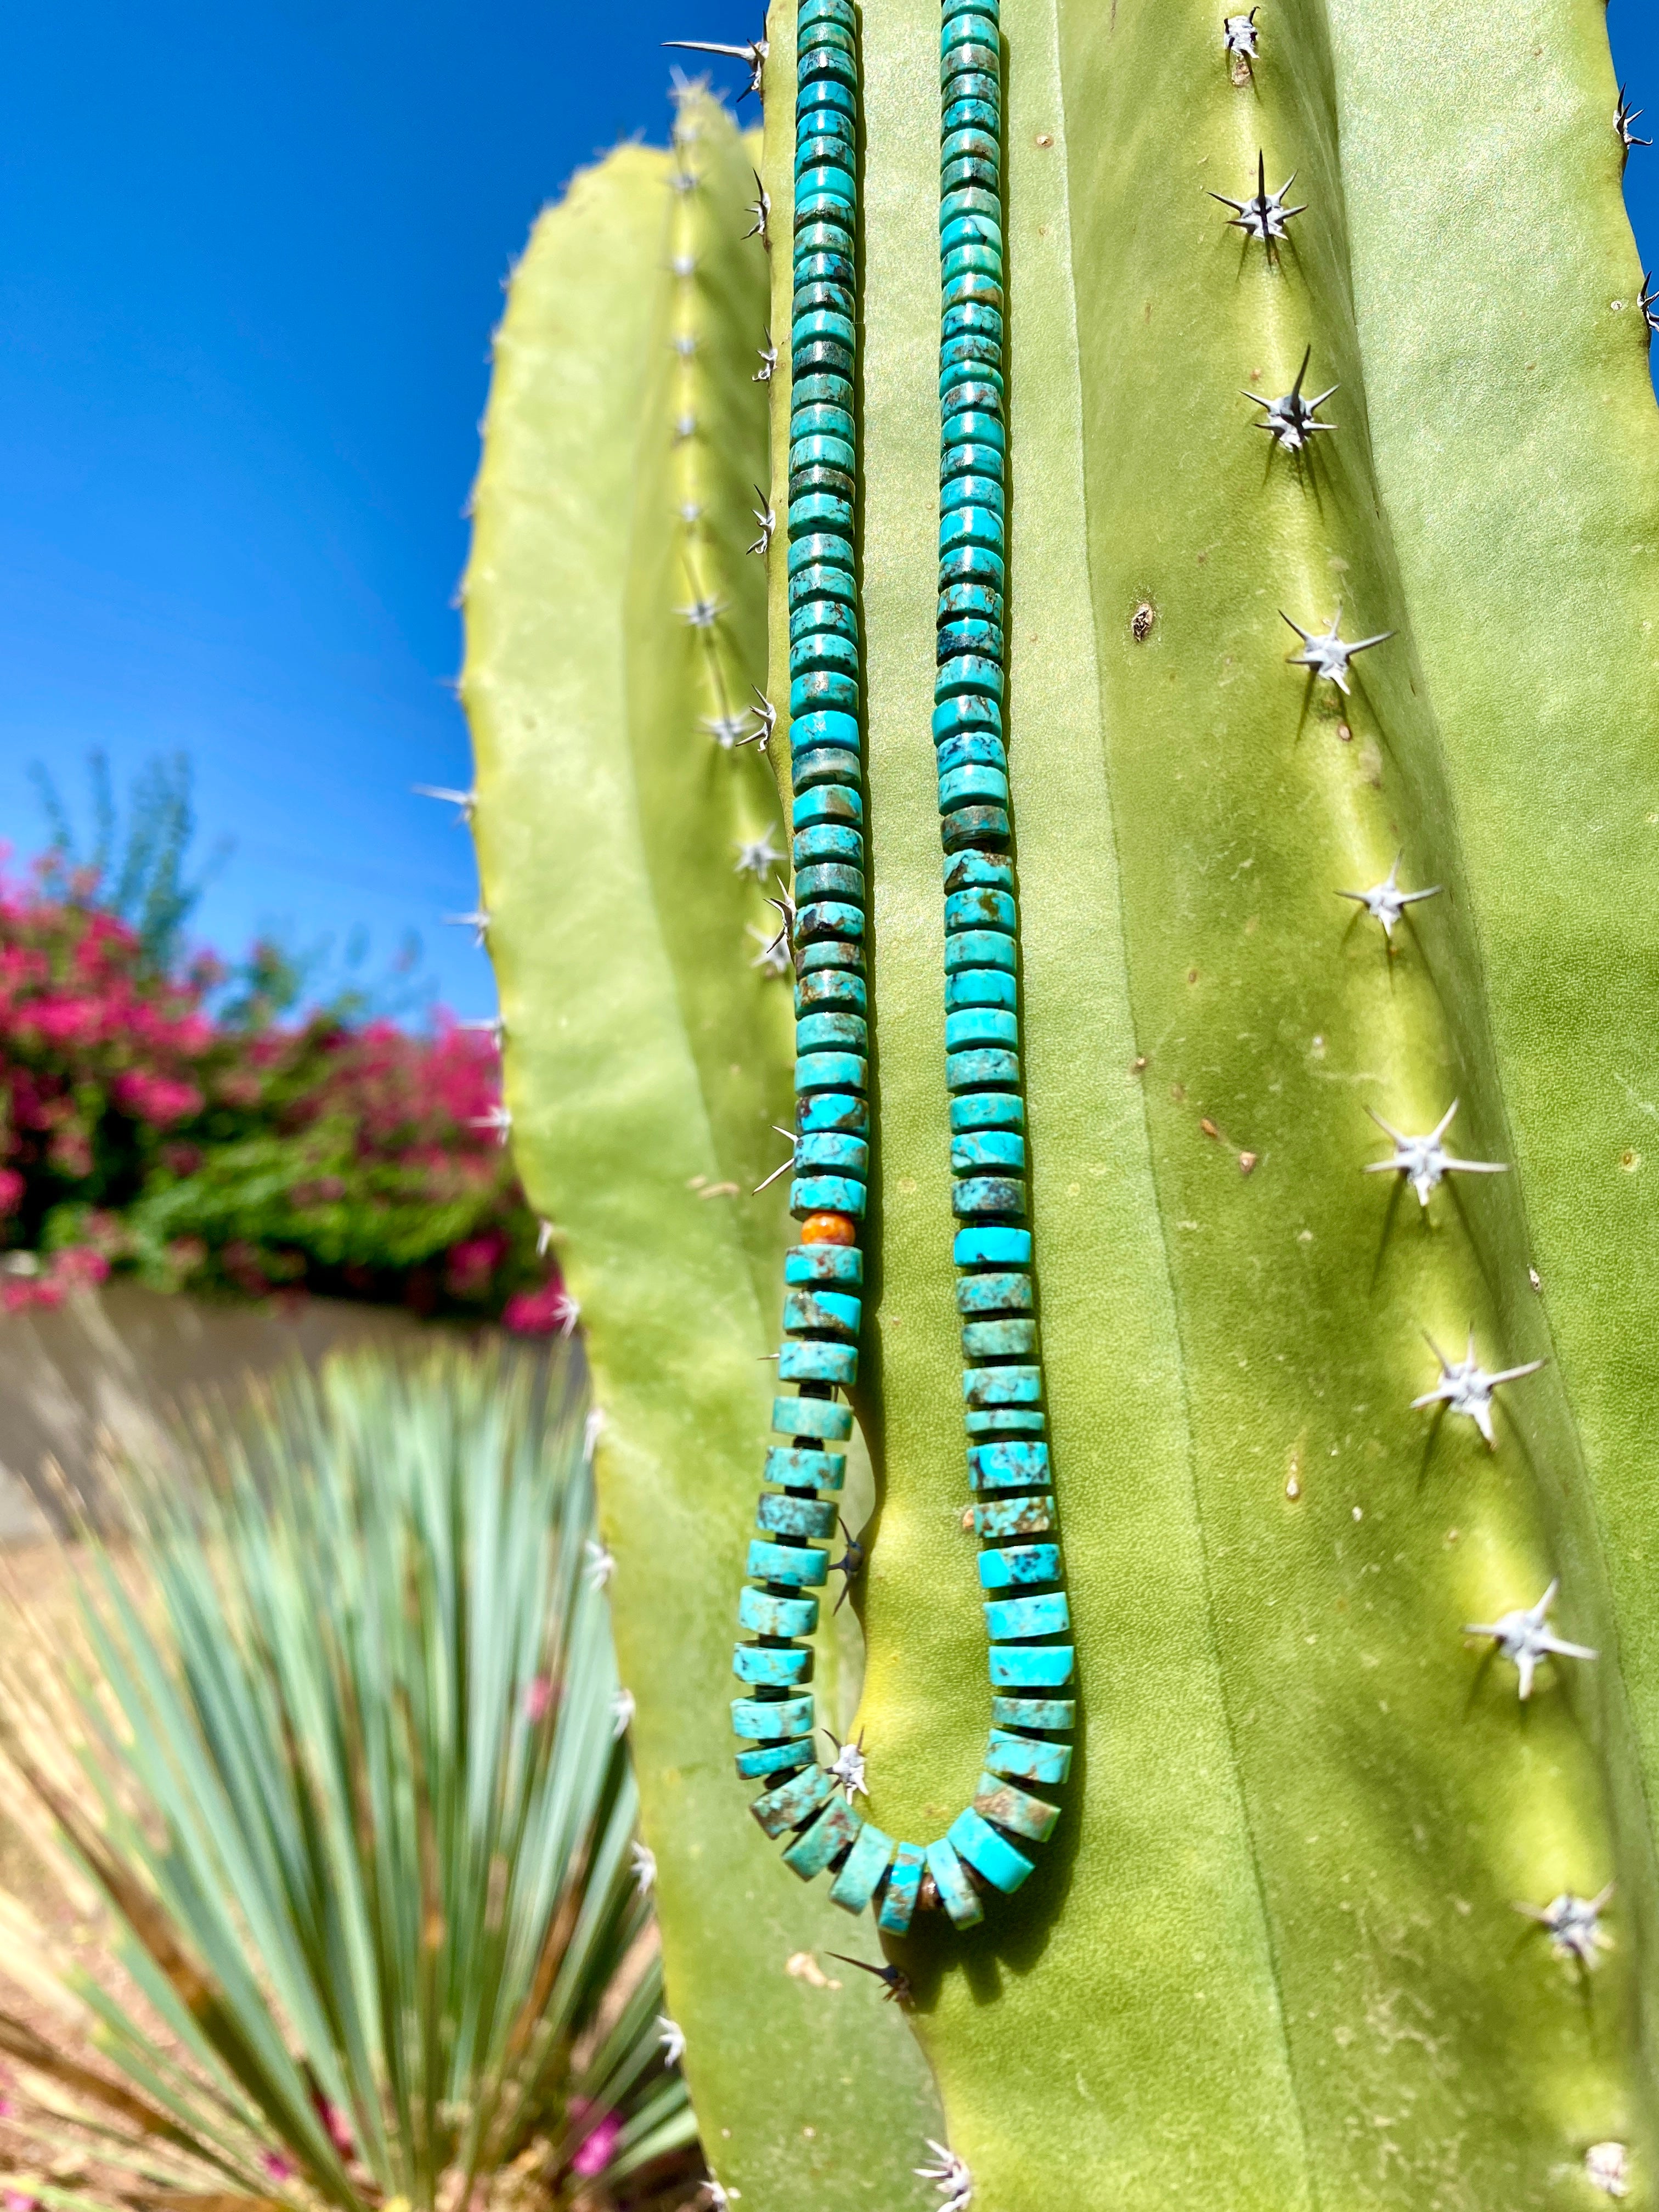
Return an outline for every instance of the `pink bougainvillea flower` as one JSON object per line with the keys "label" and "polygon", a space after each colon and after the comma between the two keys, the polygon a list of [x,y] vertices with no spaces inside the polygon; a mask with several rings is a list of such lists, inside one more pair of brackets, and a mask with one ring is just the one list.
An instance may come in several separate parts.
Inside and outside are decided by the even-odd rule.
{"label": "pink bougainvillea flower", "polygon": [[281,2152],[267,2151],[262,2154],[262,2165],[270,2178],[280,2183],[293,2178],[297,2171],[295,2163]]}
{"label": "pink bougainvillea flower", "polygon": [[23,1176],[15,1170],[0,1168],[0,1216],[15,1211],[23,1197],[27,1187]]}
{"label": "pink bougainvillea flower", "polygon": [[118,1076],[112,1088],[116,1103],[126,1112],[155,1127],[166,1127],[200,1114],[205,1103],[202,1092],[192,1084],[148,1071],[134,1070]]}
{"label": "pink bougainvillea flower", "polygon": [[610,2162],[623,2130],[623,2121],[620,2114],[613,2111],[604,2114],[581,2143],[571,2160],[571,2172],[585,2179],[599,2175]]}
{"label": "pink bougainvillea flower", "polygon": [[523,1696],[523,1708],[526,1717],[533,1723],[540,1722],[552,1707],[556,1698],[555,1686],[548,1676],[538,1674],[526,1686]]}
{"label": "pink bougainvillea flower", "polygon": [[503,1324],[511,1332],[528,1335],[567,1333],[575,1316],[576,1307],[561,1282],[550,1282],[533,1291],[518,1292],[507,1300],[502,1313]]}
{"label": "pink bougainvillea flower", "polygon": [[8,2190],[3,2192],[3,2212],[36,2212],[38,2200],[33,2195],[13,2190]]}

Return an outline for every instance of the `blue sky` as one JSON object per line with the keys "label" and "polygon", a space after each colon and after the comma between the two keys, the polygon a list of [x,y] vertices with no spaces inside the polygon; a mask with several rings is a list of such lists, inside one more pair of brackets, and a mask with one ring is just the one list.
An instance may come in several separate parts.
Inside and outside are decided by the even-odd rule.
{"label": "blue sky", "polygon": [[[468,749],[450,684],[460,659],[454,596],[501,283],[537,211],[581,164],[623,137],[665,133],[669,35],[744,40],[759,27],[754,0],[636,0],[629,8],[515,0],[64,0],[10,17],[0,112],[0,838],[24,854],[45,842],[27,763],[43,757],[78,798],[87,751],[105,749],[121,785],[149,753],[184,747],[194,757],[203,848],[228,832],[237,847],[197,917],[202,933],[229,951],[274,921],[303,943],[367,926],[383,956],[414,926],[442,998],[464,1016],[492,1009],[488,961],[436,917],[474,902],[468,842],[447,810],[409,795],[411,782],[465,783]],[[1650,0],[1613,0],[1608,21],[1632,100],[1659,121],[1659,35]],[[1632,158],[1629,198],[1647,261],[1659,264],[1659,149]],[[738,88],[742,73],[717,62],[715,81]]]}

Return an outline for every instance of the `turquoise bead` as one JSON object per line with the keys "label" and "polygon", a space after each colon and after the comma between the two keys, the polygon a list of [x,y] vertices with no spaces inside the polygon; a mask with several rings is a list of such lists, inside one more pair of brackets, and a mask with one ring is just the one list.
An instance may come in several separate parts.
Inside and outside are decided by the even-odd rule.
{"label": "turquoise bead", "polygon": [[1047,1429],[1046,1417],[1040,1410],[998,1408],[991,1410],[971,1410],[964,1415],[964,1427],[970,1438],[1002,1437],[1041,1437]]}
{"label": "turquoise bead", "polygon": [[988,94],[984,78],[967,75],[950,86],[946,95],[950,102],[941,115],[941,131],[952,134],[964,129],[976,129],[997,137],[1001,128],[1001,102],[994,91]]}
{"label": "turquoise bead", "polygon": [[800,1098],[798,1102],[798,1122],[802,1133],[826,1130],[862,1133],[868,1128],[868,1104],[865,1097],[848,1091],[833,1091]]}
{"label": "turquoise bead", "polygon": [[792,680],[789,694],[789,709],[792,720],[792,751],[797,744],[809,747],[822,739],[820,732],[802,727],[808,719],[830,710],[856,718],[860,702],[860,685],[855,678],[831,669],[798,676]]}
{"label": "turquoise bead", "polygon": [[850,472],[856,469],[858,452],[849,438],[817,434],[794,437],[788,452],[788,468],[792,473],[803,467],[822,465],[841,468]]}
{"label": "turquoise bead", "polygon": [[860,1015],[832,1012],[810,1013],[796,1021],[796,1048],[800,1054],[823,1048],[864,1052],[867,1048],[867,1023]]}
{"label": "turquoise bead", "polygon": [[787,533],[792,541],[810,538],[827,532],[850,539],[854,524],[854,514],[851,501],[824,492],[817,492],[791,502],[787,511]]}
{"label": "turquoise bead", "polygon": [[1035,1841],[1046,1841],[1058,1820],[1060,1808],[1018,1790],[1013,1784],[984,1772],[981,1777],[972,1802],[975,1809],[985,1819]]}
{"label": "turquoise bead", "polygon": [[749,1809],[767,1834],[775,1838],[800,1826],[828,1800],[836,1787],[825,1771],[817,1765],[753,1801]]}
{"label": "turquoise bead", "polygon": [[966,1323],[962,1331],[963,1357],[974,1360],[1030,1357],[1036,1350],[1036,1324],[1031,1320],[1002,1320]]}
{"label": "turquoise bead", "polygon": [[757,1526],[768,1535],[824,1538],[834,1536],[836,1522],[836,1510],[834,1499],[823,1499],[792,1492],[781,1494],[763,1493],[757,1508]]}
{"label": "turquoise bead", "polygon": [[892,1840],[868,1821],[865,1822],[830,1892],[830,1900],[852,1914],[861,1913],[868,1905],[892,1860],[896,1846]]}
{"label": "turquoise bead", "polygon": [[814,1699],[809,1695],[782,1700],[733,1699],[731,1705],[734,1734],[740,1738],[759,1742],[781,1741],[811,1733],[814,1717]]}
{"label": "turquoise bead", "polygon": [[945,902],[945,925],[947,933],[989,928],[1012,933],[1017,926],[1017,909],[1012,897],[1006,893],[983,885],[951,893]]}
{"label": "turquoise bead", "polygon": [[983,0],[965,0],[965,3],[958,12],[946,11],[946,20],[941,33],[941,55],[962,45],[975,43],[993,46],[997,43],[998,31],[995,16],[983,5]]}
{"label": "turquoise bead", "polygon": [[781,1638],[807,1637],[816,1632],[820,1607],[817,1598],[784,1597],[745,1585],[739,1595],[738,1626],[758,1636]]}
{"label": "turquoise bead", "polygon": [[936,747],[954,738],[976,733],[1002,736],[1004,717],[998,700],[965,694],[936,703],[931,719],[931,730]]}
{"label": "turquoise bead", "polygon": [[1017,1890],[1034,1869],[1034,1863],[994,1829],[971,1807],[961,1812],[948,1832],[948,1840],[958,1855],[997,1890],[1008,1894]]}
{"label": "turquoise bead", "polygon": [[[1022,1132],[1026,1125],[1024,1101],[1017,1093],[988,1092],[960,1096],[951,1101],[949,1121],[952,1134],[989,1128]],[[998,975],[994,980],[1011,983],[1013,979]],[[957,978],[955,973],[947,975],[947,988]],[[981,970],[959,972],[986,973]]]}
{"label": "turquoise bead", "polygon": [[[841,902],[815,902],[799,909],[796,921],[796,941],[804,944],[818,936],[860,940],[865,933],[865,916],[860,908]],[[863,1088],[863,1077],[860,1077],[857,1087]]]}
{"label": "turquoise bead", "polygon": [[945,1064],[946,1088],[951,1091],[1002,1086],[1017,1089],[1023,1080],[1018,1057],[1012,1052],[980,1049],[947,1054]]}
{"label": "turquoise bead", "polygon": [[983,214],[1000,222],[1002,212],[1000,195],[972,186],[967,186],[947,192],[941,200],[940,222],[949,222],[968,214]]}
{"label": "turquoise bead", "polygon": [[732,1671],[737,1678],[748,1684],[775,1687],[791,1687],[811,1679],[813,1655],[810,1646],[776,1646],[738,1643],[734,1648]]}
{"label": "turquoise bead", "polygon": [[994,548],[966,543],[941,555],[939,568],[941,589],[956,581],[975,580],[990,584],[1000,590],[1006,586],[1006,564],[1001,552]]}
{"label": "turquoise bead", "polygon": [[[1050,1479],[1048,1447],[1043,1443],[1007,1443],[972,1447],[967,1454],[971,1486],[983,1490],[1046,1487]],[[982,1231],[961,1233],[981,1237],[1017,1232]]]}
{"label": "turquoise bead", "polygon": [[846,443],[851,450],[856,436],[855,417],[847,410],[822,405],[795,409],[790,417],[790,436],[792,442],[821,435]]}
{"label": "turquoise bead", "polygon": [[980,41],[962,41],[954,43],[941,53],[941,82],[947,85],[956,77],[969,73],[995,76],[1000,71],[1000,55],[999,44],[994,39]]}
{"label": "turquoise bead", "polygon": [[1060,1557],[1057,1544],[1034,1544],[981,1552],[978,1561],[981,1585],[987,1589],[1000,1589],[1059,1582],[1060,1576]]}
{"label": "turquoise bead", "polygon": [[971,301],[975,303],[989,305],[1000,311],[1004,304],[1004,294],[1000,284],[994,276],[978,273],[969,273],[951,279],[942,287],[941,297],[947,307],[957,302]]}
{"label": "turquoise bead", "polygon": [[851,56],[836,48],[811,48],[798,58],[797,80],[803,84],[817,79],[829,79],[856,89],[857,79],[856,66]]}
{"label": "turquoise bead", "polygon": [[750,1540],[744,1572],[756,1580],[800,1588],[823,1587],[827,1579],[828,1565],[827,1553],[813,1547],[772,1544],[757,1538]]}
{"label": "turquoise bead", "polygon": [[[1000,477],[978,477],[952,472],[943,477],[939,502],[941,520],[960,510],[981,508],[1000,519],[1006,529],[1006,498]],[[959,651],[988,651],[992,657],[1000,656],[1004,648],[1003,633],[986,628],[964,635],[953,626],[940,634],[938,658],[950,657],[952,647]]]}
{"label": "turquoise bead", "polygon": [[857,753],[838,747],[814,747],[803,751],[792,751],[791,779],[798,793],[806,787],[840,783],[855,790],[862,772]]}
{"label": "turquoise bead", "polygon": [[[1006,475],[1006,455],[995,447],[966,443],[943,448],[940,458],[941,484],[959,477],[975,477],[1000,486]],[[959,591],[974,591],[994,605],[997,635],[1001,635],[1003,595],[984,586],[948,588],[940,594],[939,620],[943,623],[949,610],[949,603]]]}
{"label": "turquoise bead", "polygon": [[838,1132],[826,1132],[802,1136],[797,1142],[796,1166],[845,1175],[860,1181],[868,1181],[870,1148],[865,1139]]}
{"label": "turquoise bead", "polygon": [[1027,1210],[1025,1182],[1017,1178],[995,1176],[965,1176],[952,1184],[951,1199],[953,1214],[961,1220],[1024,1215]]}
{"label": "turquoise bead", "polygon": [[[801,31],[821,21],[836,23],[850,31],[855,27],[857,20],[854,0],[799,0],[797,23]],[[994,0],[976,0],[982,12],[991,13],[994,6]],[[952,0],[945,0],[948,7]]]}
{"label": "turquoise bead", "polygon": [[1008,1778],[1030,1781],[1050,1785],[1064,1784],[1068,1778],[1073,1749],[1068,1745],[1040,1741],[994,1727],[991,1730],[985,1764],[988,1772]]}
{"label": "turquoise bead", "polygon": [[[865,978],[857,973],[837,969],[807,971],[796,979],[795,1000],[798,1014],[817,1006],[838,1006],[863,1014],[867,1006],[867,988]],[[864,843],[860,833],[839,825],[823,825],[794,838],[792,854],[798,866],[838,854],[857,860],[863,857]]]}
{"label": "turquoise bead", "polygon": [[939,550],[942,556],[964,546],[978,547],[1001,555],[1005,542],[1004,517],[984,507],[956,509],[940,516],[938,535]]}
{"label": "turquoise bead", "polygon": [[976,211],[962,213],[942,222],[939,242],[942,252],[972,245],[987,245],[1000,247],[1003,240],[1000,221],[993,213]]}
{"label": "turquoise bead", "polygon": [[770,1483],[799,1489],[842,1489],[845,1479],[846,1455],[775,1446],[769,1448],[763,1465],[763,1479]]}
{"label": "turquoise bead", "polygon": [[1024,1138],[1012,1132],[994,1130],[958,1134],[952,1139],[950,1155],[952,1171],[963,1175],[988,1168],[1024,1172],[1026,1164],[1026,1148]]}
{"label": "turquoise bead", "polygon": [[1012,862],[1006,856],[967,854],[950,862],[945,871],[944,889],[951,896],[968,889],[995,889],[1012,894],[1013,884]]}
{"label": "turquoise bead", "polygon": [[956,1286],[956,1302],[959,1314],[970,1315],[1000,1313],[1030,1313],[1034,1308],[1032,1278],[1025,1273],[993,1273],[959,1279]]}
{"label": "turquoise bead", "polygon": [[938,619],[941,625],[950,617],[978,615],[1000,625],[1005,615],[1005,601],[1001,594],[985,586],[975,585],[959,585],[945,589],[939,593]]}
{"label": "turquoise bead", "polygon": [[817,1212],[838,1212],[862,1221],[868,1200],[866,1183],[842,1176],[824,1176],[795,1179],[790,1184],[789,1211],[795,1218],[803,1219]]}
{"label": "turquoise bead", "polygon": [[809,1736],[782,1744],[764,1746],[738,1753],[734,1760],[739,1778],[748,1779],[758,1778],[798,1767],[816,1758],[814,1740]]}
{"label": "turquoise bead", "polygon": [[993,1720],[995,1726],[1028,1729],[1055,1733],[1071,1730],[1075,1725],[1076,1706],[1073,1701],[998,1696],[992,1698]]}
{"label": "turquoise bead", "polygon": [[946,1016],[945,1041],[947,1052],[977,1044],[999,1044],[1016,1048],[1018,1042],[1018,1017],[1001,1008],[974,1006]]}
{"label": "turquoise bead", "polygon": [[[785,1343],[780,1350],[777,1371],[781,1380],[828,1382],[846,1388],[855,1382],[858,1367],[857,1349],[842,1345],[797,1340]],[[769,1474],[766,1480],[780,1480]]]}
{"label": "turquoise bead", "polygon": [[826,1291],[795,1291],[786,1295],[783,1313],[783,1330],[792,1334],[821,1334],[854,1340],[859,1334],[861,1319],[861,1299]]}
{"label": "turquoise bead", "polygon": [[792,678],[820,670],[856,676],[860,665],[860,655],[856,636],[831,629],[806,631],[794,637],[790,646],[789,664]]}
{"label": "turquoise bead", "polygon": [[[950,289],[957,279],[971,275],[988,276],[1000,285],[1002,278],[1002,255],[1000,246],[982,245],[965,245],[954,247],[941,257],[941,279],[946,287],[946,297],[950,296]],[[952,382],[965,380],[953,378]]]}
{"label": "turquoise bead", "polygon": [[970,156],[954,160],[941,166],[940,191],[947,196],[965,187],[980,187],[994,192],[1000,191],[1000,165],[995,161]]}
{"label": "turquoise bead", "polygon": [[947,976],[965,968],[999,967],[1012,974],[1017,968],[1017,946],[1013,934],[974,928],[945,943],[945,963]]}
{"label": "turquoise bead", "polygon": [[787,556],[787,571],[792,576],[800,570],[816,565],[842,568],[850,573],[854,566],[852,544],[849,537],[835,533],[819,533],[791,540]]}
{"label": "turquoise bead", "polygon": [[926,1857],[921,1847],[907,1843],[899,1843],[887,1880],[877,1925],[887,1932],[901,1936],[908,1933],[917,1902]]}
{"label": "turquoise bead", "polygon": [[974,764],[949,771],[939,779],[938,802],[941,813],[948,813],[964,806],[1006,806],[1010,796],[1008,781],[1002,772],[986,765]]}
{"label": "turquoise bead", "polygon": [[864,1255],[857,1247],[817,1244],[789,1248],[785,1259],[785,1282],[790,1285],[832,1283],[859,1286],[864,1280]]}
{"label": "turquoise bead", "polygon": [[821,337],[832,337],[850,347],[856,340],[856,326],[849,318],[827,310],[816,310],[797,316],[792,326],[792,346],[799,346]]}
{"label": "turquoise bead", "polygon": [[[969,1370],[963,1376],[963,1398],[968,1404],[980,1407],[1036,1405],[1042,1395],[1042,1370],[1035,1365],[1014,1365]],[[1030,1631],[1033,1634],[1050,1632]],[[815,1433],[834,1433],[827,1431]]]}
{"label": "turquoise bead", "polygon": [[949,854],[964,850],[1006,845],[1012,836],[1012,825],[1006,809],[1001,805],[982,801],[956,806],[941,812],[940,832],[942,848]]}
{"label": "turquoise bead", "polygon": [[792,762],[804,753],[828,746],[853,755],[855,763],[860,738],[857,714],[840,707],[820,703],[805,712],[793,710],[790,732]]}
{"label": "turquoise bead", "polygon": [[1044,1533],[1054,1526],[1054,1500],[1048,1496],[994,1499],[976,1504],[971,1509],[975,1535],[985,1540],[999,1540],[1019,1535]]}
{"label": "turquoise bead", "polygon": [[796,795],[792,806],[792,829],[799,831],[817,823],[832,821],[861,825],[865,816],[861,794],[854,787],[819,785]]}
{"label": "turquoise bead", "polygon": [[811,1437],[835,1442],[845,1441],[852,1432],[853,1419],[850,1407],[830,1399],[777,1396],[772,1402],[772,1427],[777,1432],[799,1437]]}
{"label": "turquoise bead", "polygon": [[863,1824],[861,1817],[836,1796],[824,1807],[799,1840],[783,1854],[784,1863],[802,1880],[811,1880],[825,1869],[844,1848],[854,1842]]}
{"label": "turquoise bead", "polygon": [[1064,1687],[1072,1679],[1074,1655],[1071,1646],[1006,1644],[990,1646],[988,1656],[989,1679],[994,1688],[1025,1689]]}
{"label": "turquoise bead", "polygon": [[798,1093],[850,1089],[863,1091],[867,1089],[867,1061],[855,1055],[836,1052],[820,1052],[800,1056],[795,1063],[795,1086]]}
{"label": "turquoise bead", "polygon": [[[957,653],[939,667],[935,679],[935,700],[939,701],[962,694],[975,694],[1000,701],[1006,686],[1005,672],[997,662],[982,655]],[[982,509],[963,510],[963,514],[942,519],[941,530],[968,514],[981,513]]]}
{"label": "turquoise bead", "polygon": [[[969,969],[954,971],[946,976],[945,1005],[948,1012],[978,1005],[1014,1010],[1017,1005],[1017,984],[1012,975],[996,969]],[[977,1117],[958,1116],[953,1109],[969,1104],[969,1100],[954,1101],[951,1125],[953,1130],[984,1126]],[[992,1127],[1010,1126],[1006,1117],[989,1122]],[[1011,1126],[1024,1127],[1023,1103],[1018,1119]],[[995,1104],[1004,1106],[1003,1094],[993,1094]]]}
{"label": "turquoise bead", "polygon": [[950,412],[941,425],[941,447],[951,448],[969,446],[987,447],[1001,453],[1006,453],[1006,429],[996,413],[965,408]]}
{"label": "turquoise bead", "polygon": [[978,1924],[985,1917],[980,1899],[949,1840],[941,1839],[927,1846],[927,1863],[941,1901],[955,1925],[961,1929]]}
{"label": "turquoise bead", "polygon": [[941,139],[940,157],[942,165],[948,165],[959,160],[977,159],[996,163],[1000,161],[1000,149],[996,139],[989,134],[978,131],[957,131],[947,134]]}
{"label": "turquoise bead", "polygon": [[851,199],[854,193],[854,172],[855,155],[851,140],[839,133],[815,131],[811,135],[799,138],[793,157],[793,175],[798,181],[808,173],[822,169],[841,169],[845,174],[848,189],[845,196]]}
{"label": "turquoise bead", "polygon": [[866,902],[866,880],[863,869],[842,861],[816,862],[798,870],[793,890],[798,899],[807,901],[831,898],[847,899],[862,904]]}

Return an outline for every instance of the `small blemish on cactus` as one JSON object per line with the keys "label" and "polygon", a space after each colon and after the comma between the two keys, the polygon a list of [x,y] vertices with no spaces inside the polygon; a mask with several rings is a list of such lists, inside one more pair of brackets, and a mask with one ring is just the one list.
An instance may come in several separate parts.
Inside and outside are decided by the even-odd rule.
{"label": "small blemish on cactus", "polygon": [[1131,635],[1137,643],[1144,642],[1150,635],[1156,621],[1156,610],[1150,601],[1144,600],[1137,605],[1130,623]]}
{"label": "small blemish on cactus", "polygon": [[1595,1661],[1600,1655],[1595,1650],[1557,1638],[1548,1626],[1547,1617],[1559,1588],[1559,1578],[1553,1578],[1540,1599],[1530,1608],[1513,1610],[1492,1624],[1466,1624],[1464,1633],[1492,1639],[1500,1655],[1517,1668],[1519,1698],[1523,1703],[1530,1698],[1537,1668],[1546,1656],[1569,1657]]}

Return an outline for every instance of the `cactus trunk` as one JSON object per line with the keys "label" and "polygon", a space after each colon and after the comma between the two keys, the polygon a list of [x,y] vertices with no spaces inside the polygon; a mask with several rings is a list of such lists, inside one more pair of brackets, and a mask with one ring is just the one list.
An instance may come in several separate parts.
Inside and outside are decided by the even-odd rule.
{"label": "cactus trunk", "polygon": [[[1019,895],[1024,1109],[1049,1431],[1078,1655],[1079,1730],[1061,1826],[1018,1893],[965,1935],[926,1915],[893,1947],[975,2202],[1010,2211],[1202,2197],[1242,2212],[1656,2201],[1659,1875],[1659,797],[1651,758],[1658,428],[1638,271],[1620,200],[1614,92],[1599,9],[1544,0],[1522,27],[1492,0],[1454,0],[1428,21],[1397,0],[1275,0],[1259,10],[1256,53],[1227,50],[1207,5],[1005,0],[1001,9],[1008,387],[1006,723]],[[630,911],[651,924],[619,939],[585,853],[544,917],[523,909],[524,957],[592,964],[579,1014],[501,967],[515,1141],[529,1188],[568,1231],[612,1421],[601,1467],[619,1561],[619,1643],[637,1670],[642,1740],[714,1742],[728,1606],[743,1565],[740,1500],[759,1471],[770,1390],[757,1356],[779,1297],[777,1213],[684,1204],[682,1183],[756,1149],[787,1091],[782,997],[756,1000],[730,896],[730,804],[756,804],[659,698],[625,743],[633,780]],[[939,15],[917,0],[870,0],[860,11],[859,498],[872,1158],[857,1407],[877,1476],[861,1615],[868,1819],[890,1837],[940,1835],[972,1792],[987,1723],[985,1632],[963,1505],[962,1357],[951,1268],[933,580],[939,498]],[[791,1880],[714,1777],[672,1799],[643,1785],[647,1835],[748,1911],[799,1909]],[[728,2021],[695,2027],[692,2089],[783,2202],[826,2187],[744,2100]],[[765,58],[773,331],[790,310],[794,10],[775,8]],[[486,905],[514,896],[508,829],[532,866],[531,756],[498,787],[495,726],[475,707]],[[676,1943],[689,1981],[776,2010],[776,1961],[692,1942],[702,1898],[664,1888],[671,2000]],[[926,2131],[896,2096],[848,2116],[860,2201],[899,2205]],[[661,1158],[623,1157],[607,1133],[645,1053],[688,1071],[660,1091]],[[1526,1699],[1494,1626],[1559,1583],[1550,1627],[1597,1656],[1546,1656]],[[790,643],[782,532],[769,559],[773,762],[786,774]],[[1367,1175],[1457,1103],[1443,1149],[1477,1170]],[[1563,1896],[1612,1899],[1577,1961],[1534,1916]],[[1271,402],[1337,386],[1300,447],[1261,433]],[[1303,210],[1266,244],[1249,232],[1258,165]],[[773,505],[785,509],[788,346],[772,380]],[[1417,898],[1386,931],[1352,894],[1395,881]],[[630,623],[664,538],[636,522]],[[1458,1382],[1466,1345],[1501,1383],[1490,1407]],[[527,696],[574,663],[568,635],[526,675]],[[483,681],[493,656],[469,599],[469,666]],[[520,562],[514,589],[532,605],[556,580]],[[822,2078],[887,2063],[864,2041]]]}

